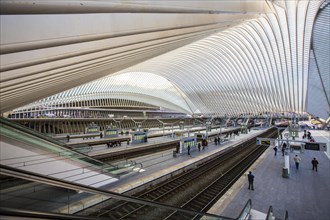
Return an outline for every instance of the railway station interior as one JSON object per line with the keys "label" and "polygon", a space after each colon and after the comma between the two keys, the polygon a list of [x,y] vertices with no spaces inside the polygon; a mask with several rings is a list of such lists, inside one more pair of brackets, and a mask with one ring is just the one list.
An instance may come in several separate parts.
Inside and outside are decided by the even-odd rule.
{"label": "railway station interior", "polygon": [[330,220],[330,0],[91,0],[87,1],[75,0],[0,0],[0,167],[0,219],[102,219],[159,220],[163,219],[256,220]]}

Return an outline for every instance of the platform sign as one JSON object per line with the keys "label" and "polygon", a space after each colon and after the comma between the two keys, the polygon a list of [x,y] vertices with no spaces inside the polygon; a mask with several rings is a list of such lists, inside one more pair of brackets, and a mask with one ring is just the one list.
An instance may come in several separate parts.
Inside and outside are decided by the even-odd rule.
{"label": "platform sign", "polygon": [[190,152],[194,151],[195,149],[196,151],[196,141],[195,137],[185,137],[187,138],[182,138],[182,140],[180,142],[180,153],[184,153],[187,152],[188,146],[190,146]]}
{"label": "platform sign", "polygon": [[118,137],[118,130],[116,129],[110,128],[106,128],[104,132],[104,137],[107,138],[111,138]]}
{"label": "platform sign", "polygon": [[261,138],[257,137],[256,145],[257,143],[257,145],[261,145],[274,146],[275,144],[275,140],[277,139],[271,138]]}
{"label": "platform sign", "polygon": [[136,132],[131,132],[131,142],[132,144],[143,143],[147,141],[147,134],[146,132],[138,131]]}
{"label": "platform sign", "polygon": [[289,127],[289,132],[291,137],[299,137],[299,125],[297,124],[291,124]]}
{"label": "platform sign", "polygon": [[86,128],[86,134],[88,134],[99,133],[100,131],[100,129],[98,125],[94,124],[89,124]]}
{"label": "platform sign", "polygon": [[175,131],[177,132],[174,132],[175,137],[180,138],[182,136],[182,132]]}

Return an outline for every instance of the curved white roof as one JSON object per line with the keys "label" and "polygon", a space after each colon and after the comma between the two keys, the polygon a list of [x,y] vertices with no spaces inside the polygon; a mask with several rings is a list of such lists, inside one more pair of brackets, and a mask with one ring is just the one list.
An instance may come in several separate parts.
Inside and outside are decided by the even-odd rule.
{"label": "curved white roof", "polygon": [[[264,13],[260,14],[256,13],[243,15],[227,15],[236,19],[230,26],[224,25],[220,29],[213,28],[197,33],[193,31],[183,34],[166,36],[166,41],[159,39],[152,44],[148,42],[142,43],[141,57],[148,58],[144,61],[139,58],[137,47],[135,56],[136,64],[128,68],[117,71],[113,71],[107,64],[109,57],[113,57],[112,65],[116,67],[116,62],[121,62],[122,57],[109,54],[107,50],[98,52],[90,61],[75,64],[76,71],[80,71],[80,74],[98,74],[102,72],[103,77],[97,80],[44,99],[37,103],[49,104],[53,102],[67,102],[71,100],[103,98],[120,98],[136,100],[192,114],[197,113],[202,113],[206,115],[235,115],[245,113],[274,112],[289,112],[302,113],[307,111],[310,73],[310,50],[312,31],[316,15],[323,1],[309,1],[266,1],[262,3]],[[130,59],[130,48],[124,53],[125,59]],[[96,42],[100,45],[109,43],[106,39]],[[323,95],[325,91],[314,91],[316,96]],[[99,72],[94,72],[94,68],[101,68]],[[194,42],[185,40],[194,37]],[[97,63],[88,63],[97,58]],[[129,43],[119,48],[129,47]],[[73,68],[70,73],[75,74]]]}

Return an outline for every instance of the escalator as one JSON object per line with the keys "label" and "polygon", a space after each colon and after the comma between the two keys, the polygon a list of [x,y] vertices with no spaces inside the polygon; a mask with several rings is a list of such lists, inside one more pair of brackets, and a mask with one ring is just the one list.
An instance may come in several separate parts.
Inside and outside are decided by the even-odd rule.
{"label": "escalator", "polygon": [[[94,202],[96,197],[98,197],[102,200],[111,199],[116,201],[137,203],[141,205],[152,206],[154,210],[169,210],[192,214],[209,219],[215,219],[230,220],[232,219],[204,213],[198,213],[176,207],[123,195],[105,190],[95,188],[76,183],[70,183],[70,182],[26,171],[21,170],[3,165],[0,165],[0,172],[3,177],[12,177],[34,183],[28,187],[22,186],[22,188],[16,191],[7,192],[1,191],[0,200],[1,204],[0,213],[0,218],[9,216],[12,217],[25,219],[29,217],[36,219],[103,219],[103,218],[91,216],[88,217],[80,213],[79,216],[74,213],[90,206]],[[144,219],[142,214],[140,219]],[[97,212],[97,210],[93,210],[93,212]]]}
{"label": "escalator", "polygon": [[[1,164],[10,166],[33,172],[37,172],[42,174],[64,179],[74,182],[85,182],[85,185],[99,187],[110,183],[119,179],[122,174],[117,170],[122,170],[122,167],[101,162],[86,155],[71,149],[63,143],[57,141],[52,138],[13,122],[3,118],[0,118],[0,130],[2,150],[0,162]],[[11,184],[15,184],[13,180]]]}

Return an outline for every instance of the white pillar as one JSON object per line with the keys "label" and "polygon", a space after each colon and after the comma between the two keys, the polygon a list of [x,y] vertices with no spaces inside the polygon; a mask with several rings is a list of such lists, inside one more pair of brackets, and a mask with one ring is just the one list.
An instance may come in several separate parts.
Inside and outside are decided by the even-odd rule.
{"label": "white pillar", "polygon": [[288,150],[286,150],[284,158],[285,162],[285,168],[289,169],[288,170],[288,174],[290,174],[290,164],[289,153],[286,151]]}

